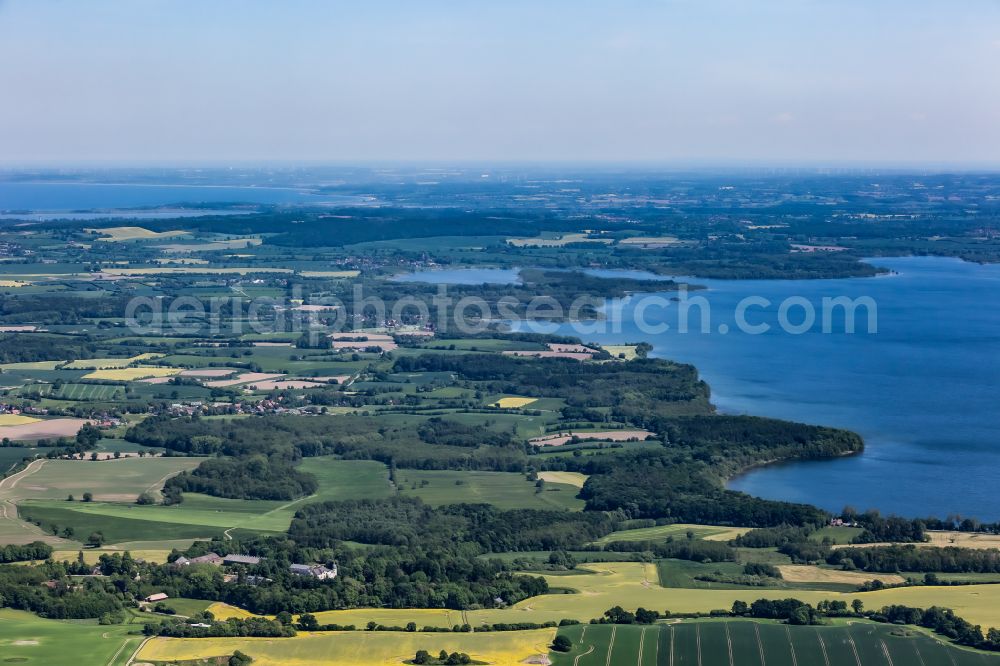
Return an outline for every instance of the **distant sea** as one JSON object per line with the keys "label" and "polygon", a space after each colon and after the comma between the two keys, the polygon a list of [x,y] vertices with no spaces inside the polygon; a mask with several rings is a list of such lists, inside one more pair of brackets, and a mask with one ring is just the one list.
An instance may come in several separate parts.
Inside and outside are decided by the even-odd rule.
{"label": "distant sea", "polygon": [[[811,503],[836,512],[846,505],[915,517],[958,515],[1000,520],[1000,494],[997,482],[1000,461],[1000,266],[965,263],[955,259],[914,257],[871,260],[894,272],[886,277],[831,280],[771,281],[689,280],[709,288],[698,293],[711,303],[712,332],[677,333],[677,307],[647,308],[646,322],[671,324],[670,331],[644,335],[635,324],[639,294],[625,302],[621,330],[579,334],[568,324],[553,330],[604,344],[648,340],[654,347],[654,355],[694,364],[712,388],[714,403],[724,412],[767,416],[851,429],[864,436],[867,447],[863,454],[838,460],[781,464],[758,469],[731,481],[730,487],[764,497]],[[747,320],[771,325],[771,331],[758,336],[739,332],[733,324],[736,305],[746,296],[762,296],[776,305],[789,297],[802,297],[819,308],[823,296],[871,297],[878,305],[877,333],[821,333],[819,319],[809,331],[793,335],[777,327],[777,307],[750,309]],[[456,275],[429,273],[429,281],[510,282],[511,273],[475,270]],[[719,322],[731,326],[726,335],[717,331]]]}
{"label": "distant sea", "polygon": [[[116,184],[77,182],[0,182],[0,212],[8,211],[3,217],[23,219],[46,219],[70,217],[92,220],[93,214],[84,211],[102,210],[100,217],[132,217],[141,218],[190,216],[194,214],[217,214],[217,209],[189,210],[180,215],[176,212],[134,211],[121,209],[191,206],[202,204],[265,204],[334,205],[359,203],[362,199],[353,196],[317,194],[305,189],[242,186],[198,186],[170,184]],[[10,211],[17,211],[19,215],[11,215]]]}

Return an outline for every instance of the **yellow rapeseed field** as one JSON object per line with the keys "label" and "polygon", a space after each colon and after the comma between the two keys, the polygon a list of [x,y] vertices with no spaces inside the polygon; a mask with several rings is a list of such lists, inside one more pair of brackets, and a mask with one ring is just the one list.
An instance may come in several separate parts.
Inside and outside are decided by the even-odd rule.
{"label": "yellow rapeseed field", "polygon": [[17,414],[0,414],[0,426],[4,426],[21,425],[35,422],[39,420],[35,418]]}
{"label": "yellow rapeseed field", "polygon": [[532,657],[548,654],[548,647],[555,635],[555,629],[467,634],[460,633],[356,632],[327,632],[301,633],[293,638],[233,638],[187,639],[156,638],[146,643],[138,655],[138,661],[177,661],[227,655],[239,650],[252,657],[256,666],[315,666],[319,665],[358,666],[399,665],[412,658],[416,651],[423,649],[434,654],[441,651],[467,653],[475,660],[486,662],[494,666],[521,666]]}
{"label": "yellow rapeseed field", "polygon": [[534,398],[516,397],[504,397],[493,403],[493,406],[508,409],[521,408],[531,404],[538,400]]}
{"label": "yellow rapeseed field", "polygon": [[559,483],[582,488],[588,477],[587,475],[577,472],[555,471],[538,472],[538,478],[551,483]]}
{"label": "yellow rapeseed field", "polygon": [[84,375],[83,379],[119,381],[132,381],[145,378],[154,377],[167,377],[180,373],[183,369],[168,367],[150,366],[146,367],[123,368],[111,369],[101,369]]}

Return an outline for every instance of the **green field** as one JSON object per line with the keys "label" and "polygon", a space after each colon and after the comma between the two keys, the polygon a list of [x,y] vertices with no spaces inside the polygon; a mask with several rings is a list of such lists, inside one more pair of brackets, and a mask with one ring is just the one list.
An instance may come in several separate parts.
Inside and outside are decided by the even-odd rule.
{"label": "green field", "polygon": [[[121,515],[119,511],[128,510],[127,505],[93,503],[84,510],[64,507],[56,502],[39,501],[26,503],[19,507],[23,518],[39,522],[47,532],[53,525],[59,528],[71,527],[74,531],[74,538],[85,540],[90,533],[97,532],[103,533],[106,543],[115,543],[127,541],[152,541],[182,539],[205,539],[222,535],[224,528],[181,523],[165,522],[161,520],[147,520],[139,510],[132,516]],[[146,507],[134,507],[141,510]]]}
{"label": "green field", "polygon": [[[244,500],[212,497],[195,493],[185,493],[183,504],[168,506],[159,505],[141,506],[124,502],[72,502],[48,500],[35,500],[22,503],[22,513],[44,525],[72,526],[79,538],[97,530],[103,533],[107,542],[200,538],[216,536],[229,529],[239,529],[256,532],[281,532],[286,530],[296,510],[305,503],[333,500],[386,497],[391,494],[386,467],[381,463],[370,461],[348,461],[327,457],[304,459],[300,468],[317,476],[320,486],[316,495],[291,501]],[[160,461],[201,461],[193,458],[128,459],[134,463]],[[53,461],[90,468],[106,464],[68,461]]]}
{"label": "green field", "polygon": [[862,528],[858,528],[838,526],[827,526],[813,532],[809,537],[811,540],[820,541],[827,539],[836,544],[849,544],[853,539],[864,531]]}
{"label": "green field", "polygon": [[682,539],[691,536],[691,538],[727,541],[749,530],[742,528],[715,527],[702,525],[675,524],[616,531],[601,538],[593,543],[600,545],[624,541],[652,541],[657,542],[664,541],[669,537],[676,539]]}
{"label": "green field", "polygon": [[388,471],[385,465],[379,462],[367,461],[341,460],[333,457],[325,456],[321,457],[303,459],[299,466],[300,470],[315,475],[319,483],[319,491],[309,502],[355,499],[371,499],[389,497],[392,493],[388,478]]}
{"label": "green field", "polygon": [[20,462],[23,458],[35,455],[39,450],[35,448],[23,447],[0,447],[0,475],[8,471],[14,465]]}
{"label": "green field", "polygon": [[7,609],[0,609],[0,663],[23,664],[30,666],[123,666],[142,641],[140,625],[99,626],[96,621],[61,621],[44,619],[29,613]]}
{"label": "green field", "polygon": [[[619,604],[632,609],[639,606],[661,610],[668,609],[676,613],[707,613],[716,609],[729,609],[736,600],[751,602],[759,598],[778,599],[793,597],[813,605],[823,600],[842,600],[848,603],[859,598],[869,610],[896,603],[925,609],[935,605],[953,609],[961,617],[984,628],[1000,626],[1000,585],[969,585],[946,587],[906,587],[863,593],[778,588],[706,589],[660,587],[656,564],[634,562],[588,563],[573,572],[543,575],[553,588],[576,590],[577,594],[550,593],[523,600],[509,608],[472,610],[465,613],[470,624],[505,622],[535,622],[558,621],[568,618],[584,621],[601,616],[606,609]],[[364,625],[373,609],[360,609],[318,613],[321,622]],[[382,621],[388,624],[405,624],[408,620],[406,610],[382,609]]]}
{"label": "green field", "polygon": [[575,498],[580,489],[567,484],[545,483],[541,492],[537,492],[534,482],[528,481],[524,474],[509,472],[450,471],[431,470],[397,470],[396,477],[401,494],[418,497],[434,506],[455,503],[488,503],[503,509],[518,509],[525,508],[582,510],[585,501]]}
{"label": "green field", "polygon": [[1000,663],[1000,657],[953,647],[916,630],[902,631],[897,627],[864,622],[817,627],[792,627],[775,623],[740,620],[701,620],[648,626],[628,625],[584,625],[560,628],[558,633],[567,636],[574,644],[570,653],[550,653],[554,666],[605,666],[609,665],[664,666],[964,666]]}
{"label": "green field", "polygon": [[62,400],[83,401],[87,400],[102,401],[116,399],[123,399],[125,390],[120,386],[101,384],[75,383],[62,384],[57,390],[50,384],[34,385],[21,390],[29,390],[37,393],[41,396],[53,399]]}
{"label": "green field", "polygon": [[91,492],[96,500],[132,502],[140,494],[146,491],[158,489],[167,478],[182,471],[192,469],[202,462],[203,458],[171,457],[131,457],[115,460],[96,461],[84,460],[46,460],[33,471],[19,479],[15,488],[3,491],[3,496],[18,502],[27,499],[56,499],[65,500],[70,493],[79,501],[84,492]]}

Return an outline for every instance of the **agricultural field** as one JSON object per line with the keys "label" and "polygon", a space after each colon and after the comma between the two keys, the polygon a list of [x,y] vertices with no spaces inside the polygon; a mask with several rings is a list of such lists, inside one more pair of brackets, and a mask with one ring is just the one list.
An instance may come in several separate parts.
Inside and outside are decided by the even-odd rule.
{"label": "agricultural field", "polygon": [[603,349],[608,352],[611,356],[625,360],[632,360],[637,358],[637,345],[603,345]]}
{"label": "agricultural field", "polygon": [[609,238],[592,238],[584,233],[569,233],[565,234],[544,234],[541,236],[533,238],[511,238],[506,241],[514,247],[561,247],[569,244],[576,243],[610,244],[614,241]]}
{"label": "agricultural field", "polygon": [[55,400],[88,401],[105,401],[123,398],[123,390],[121,386],[117,386],[102,384],[78,383],[66,383],[57,388],[51,384],[30,385],[30,391],[43,397]]}
{"label": "agricultural field", "polygon": [[668,537],[679,538],[686,538],[690,534],[693,538],[720,541],[728,541],[747,532],[750,528],[734,528],[684,524],[674,524],[616,531],[601,538],[594,542],[597,546],[622,541],[665,541]]}
{"label": "agricultural field", "polygon": [[0,476],[13,466],[21,462],[24,458],[34,456],[38,451],[38,449],[29,447],[0,447]]}
{"label": "agricultural field", "polygon": [[886,584],[901,584],[906,581],[902,576],[895,574],[872,573],[857,571],[844,571],[836,569],[830,569],[806,565],[780,565],[778,568],[784,580],[790,583],[821,583],[825,582],[861,585],[868,581],[877,579]]}
{"label": "agricultural field", "polygon": [[[17,502],[28,500],[65,500],[70,493],[82,504],[81,498],[84,492],[91,492],[96,502],[118,501],[123,502],[133,502],[140,493],[157,490],[167,478],[182,471],[192,469],[202,462],[203,458],[170,457],[128,457],[115,460],[98,461],[84,460],[42,460],[32,465],[32,469],[22,474],[13,488],[8,488],[3,491],[7,499]],[[63,502],[70,505],[75,503]]]}
{"label": "agricultural field", "polygon": [[238,238],[221,239],[209,238],[197,242],[183,243],[172,243],[159,246],[164,253],[179,254],[195,252],[209,252],[234,249],[247,249],[251,247],[258,246],[262,243],[262,239],[253,237],[242,237]]}
{"label": "agricultural field", "polygon": [[115,276],[142,276],[175,275],[244,275],[258,273],[266,273],[289,274],[293,272],[291,269],[267,267],[212,267],[190,266],[153,266],[141,268],[106,268],[103,272],[108,275]]}
{"label": "agricultural field", "polygon": [[582,473],[576,472],[550,471],[538,472],[538,477],[547,483],[562,484],[582,488],[588,477]]}
{"label": "agricultural field", "polygon": [[655,249],[665,246],[677,244],[680,242],[678,238],[670,236],[634,236],[619,240],[618,245]]}
{"label": "agricultural field", "polygon": [[585,502],[575,498],[580,488],[572,484],[545,482],[540,493],[534,483],[520,473],[432,470],[407,470],[397,470],[397,484],[401,494],[418,497],[427,503],[435,506],[456,503],[488,503],[504,509],[527,508],[581,510]]}
{"label": "agricultural field", "polygon": [[[296,510],[304,503],[334,500],[388,497],[391,493],[386,465],[372,461],[346,461],[328,457],[312,458],[302,461],[302,469],[315,475],[321,486],[315,495],[291,501],[243,500],[214,497],[186,492],[183,504],[141,506],[130,503],[141,491],[161,485],[166,476],[197,466],[203,458],[166,458],[132,458],[103,462],[79,461],[46,461],[45,465],[62,464],[41,478],[44,483],[53,484],[76,467],[88,474],[72,482],[73,488],[92,489],[96,501],[87,503],[79,501],[82,492],[76,491],[76,502],[65,502],[66,490],[60,494],[39,483],[37,476],[31,475],[29,489],[17,491],[32,500],[23,503],[22,513],[44,525],[72,526],[79,536],[96,531],[103,532],[107,542],[208,538],[233,530],[276,533],[286,530]],[[92,469],[100,465],[123,465],[126,472],[133,472],[123,477],[105,477],[108,468]],[[102,492],[101,477],[121,493]],[[130,479],[126,486],[118,484],[120,478]],[[101,501],[110,495],[119,499]],[[41,500],[39,496],[49,497],[49,501]]]}
{"label": "agricultural field", "polygon": [[629,625],[583,625],[559,628],[558,633],[572,640],[573,648],[569,653],[550,652],[554,666],[605,666],[609,665],[664,666],[672,665],[733,666],[801,665],[806,666],[954,666],[1000,664],[1000,657],[953,647],[922,632],[865,622],[815,627],[792,627],[775,623],[746,620],[684,620],[647,626]]}
{"label": "agricultural field", "polygon": [[22,425],[36,422],[40,420],[40,419],[28,416],[17,414],[0,414],[0,427],[5,426]]}
{"label": "agricultural field", "polygon": [[[954,547],[980,549],[995,549],[1000,548],[1000,535],[994,534],[971,532],[943,531],[928,531],[929,541],[912,544],[918,547]],[[849,542],[838,542],[837,547],[865,548],[891,545],[884,543],[849,544]]]}
{"label": "agricultural field", "polygon": [[826,526],[815,531],[809,536],[810,540],[821,541],[827,540],[835,544],[850,544],[852,540],[863,532],[862,528],[839,526]]}
{"label": "agricultural field", "polygon": [[526,663],[543,663],[537,659],[547,654],[549,645],[555,634],[555,629],[469,634],[456,633],[348,632],[300,633],[297,637],[286,639],[234,638],[204,639],[180,639],[156,638],[145,644],[137,656],[140,661],[162,662],[195,659],[200,657],[229,655],[238,649],[253,658],[255,666],[311,666],[323,664],[354,666],[399,665],[412,658],[416,651],[423,649],[435,654],[442,650],[468,653],[473,659],[496,666],[522,666]]}
{"label": "agricultural field", "polygon": [[124,554],[127,550],[134,558],[162,564],[167,562],[167,558],[173,548],[184,549],[188,548],[193,541],[189,539],[158,542],[153,541],[137,542],[124,542],[96,548],[81,548],[71,549],[63,547],[64,544],[57,544],[51,558],[56,561],[76,561],[82,552],[84,560],[87,564],[96,564],[102,555]]}
{"label": "agricultural field", "polygon": [[360,271],[354,270],[331,271],[311,270],[305,270],[298,273],[302,276],[309,278],[319,278],[342,279],[356,278],[360,275]]}
{"label": "agricultural field", "polygon": [[73,360],[62,367],[66,369],[99,370],[108,369],[125,368],[137,362],[152,359],[162,356],[162,354],[148,353],[144,353],[132,357],[124,358],[100,358]]}
{"label": "agricultural field", "polygon": [[114,381],[133,381],[146,378],[155,378],[168,377],[179,374],[181,370],[177,368],[150,366],[140,366],[138,367],[132,367],[112,369],[99,369],[84,375],[83,379]]}
{"label": "agricultural field", "polygon": [[534,398],[527,398],[521,397],[510,396],[506,397],[503,397],[495,401],[491,406],[495,406],[504,409],[514,409],[527,407],[538,400]]}
{"label": "agricultural field", "polygon": [[71,418],[56,418],[54,419],[40,419],[30,422],[17,425],[0,426],[0,439],[6,438],[15,441],[35,441],[46,438],[73,437],[87,421],[83,419]]}
{"label": "agricultural field", "polygon": [[87,231],[100,235],[94,240],[105,242],[119,242],[141,240],[161,240],[186,235],[188,232],[178,230],[174,231],[156,232],[137,226],[123,226],[121,227],[109,227],[97,229],[87,229]]}
{"label": "agricultural field", "polygon": [[930,545],[942,547],[951,546],[982,549],[1000,548],[1000,535],[994,534],[951,532],[929,531]]}
{"label": "agricultural field", "polygon": [[124,666],[143,639],[139,625],[100,626],[96,621],[68,621],[44,619],[26,612],[8,609],[0,609],[0,662],[30,666]]}
{"label": "agricultural field", "polygon": [[573,442],[574,440],[581,441],[634,442],[640,442],[653,437],[653,433],[645,430],[583,430],[579,429],[571,431],[550,434],[532,439],[531,443],[538,446],[561,446]]}
{"label": "agricultural field", "polygon": [[[948,587],[909,587],[862,593],[780,588],[703,589],[660,587],[656,565],[630,562],[603,562],[582,565],[573,573],[545,576],[551,586],[577,592],[548,594],[524,600],[506,609],[467,610],[464,614],[470,624],[509,622],[535,622],[558,621],[568,618],[584,621],[601,616],[606,609],[619,604],[634,608],[639,606],[678,613],[707,613],[717,609],[729,609],[736,600],[751,602],[759,598],[782,599],[791,596],[813,605],[823,600],[862,600],[867,609],[897,604],[926,608],[936,605],[954,609],[959,616],[984,627],[1000,627],[1000,585],[971,585]],[[379,622],[389,625],[402,625],[411,620],[412,610],[361,609],[317,613],[320,622],[364,625],[377,614]],[[439,612],[437,626],[453,626],[447,613]],[[423,624],[432,624],[430,617]]]}

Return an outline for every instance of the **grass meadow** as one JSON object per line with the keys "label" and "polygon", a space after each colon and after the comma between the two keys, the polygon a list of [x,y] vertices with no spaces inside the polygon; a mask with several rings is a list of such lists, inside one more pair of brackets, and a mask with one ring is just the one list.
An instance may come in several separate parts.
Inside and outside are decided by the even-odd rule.
{"label": "grass meadow", "polygon": [[[274,533],[286,531],[293,515],[303,504],[331,500],[386,497],[391,494],[386,466],[373,461],[346,461],[329,457],[311,458],[302,462],[302,469],[316,475],[321,487],[315,495],[292,501],[243,500],[213,497],[196,493],[184,493],[184,503],[170,506],[156,505],[140,506],[127,499],[119,501],[65,502],[65,490],[57,491],[38,485],[38,476],[51,465],[56,465],[41,481],[55,488],[68,488],[65,481],[54,483],[77,468],[86,472],[86,476],[72,481],[72,489],[90,490],[98,501],[105,496],[109,486],[130,493],[132,499],[150,485],[162,484],[163,474],[179,471],[178,462],[187,470],[201,463],[201,458],[167,458],[133,458],[104,462],[74,461],[47,461],[43,469],[21,483],[17,490],[22,496],[36,498],[21,503],[22,514],[47,526],[72,527],[78,539],[96,531],[104,534],[106,543],[206,538],[221,535],[228,529]],[[135,472],[123,485],[121,476],[108,474],[106,465],[124,465],[122,469]],[[149,464],[163,462],[174,465],[156,465],[154,469]],[[74,491],[78,501],[83,493]]]}
{"label": "grass meadow", "polygon": [[0,608],[0,659],[3,663],[20,664],[27,666],[123,666],[142,640],[140,625],[99,626],[96,621],[65,621],[45,619],[26,612]]}
{"label": "grass meadow", "polygon": [[455,503],[488,503],[503,509],[520,509],[524,508],[582,510],[585,502],[576,498],[580,488],[570,484],[546,482],[540,492],[523,474],[511,472],[421,470],[403,469],[396,472],[397,485],[402,495],[419,497],[427,503],[436,506]]}
{"label": "grass meadow", "polygon": [[661,542],[670,537],[677,539],[686,538],[689,533],[695,538],[710,540],[727,541],[747,532],[749,528],[734,528],[684,524],[673,524],[651,527],[616,531],[599,539],[593,543],[600,545],[624,541],[648,541]]}

